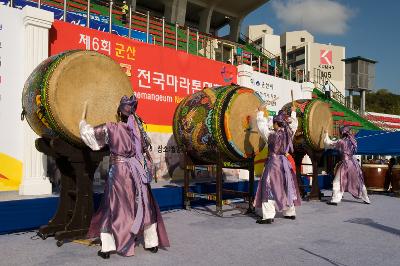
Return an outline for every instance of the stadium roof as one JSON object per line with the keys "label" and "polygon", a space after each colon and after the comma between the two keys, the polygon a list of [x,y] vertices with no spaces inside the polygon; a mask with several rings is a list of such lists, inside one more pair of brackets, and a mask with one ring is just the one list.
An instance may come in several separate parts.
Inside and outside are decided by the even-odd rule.
{"label": "stadium roof", "polygon": [[245,0],[247,1],[239,0],[188,0],[188,5],[186,19],[191,22],[196,24],[200,22],[199,11],[212,7],[213,8],[213,12],[210,25],[210,28],[215,29],[221,28],[229,23],[230,19],[244,17],[268,1],[269,0]]}
{"label": "stadium roof", "polygon": [[378,62],[379,61],[377,61],[367,58],[359,56],[357,56],[355,57],[348,58],[341,60],[344,62],[352,62],[360,60],[365,61],[372,63],[374,63],[374,64]]}
{"label": "stadium roof", "polygon": [[210,29],[218,29],[228,24],[231,18],[243,18],[251,12],[270,0],[180,0],[176,1],[172,0],[132,0],[135,2],[138,9],[145,9],[153,11],[162,17],[164,14],[167,19],[168,15],[164,12],[172,5],[179,5],[175,12],[185,12],[185,16],[186,24],[197,25],[200,23],[200,16],[203,11],[212,9],[212,15],[210,25]]}

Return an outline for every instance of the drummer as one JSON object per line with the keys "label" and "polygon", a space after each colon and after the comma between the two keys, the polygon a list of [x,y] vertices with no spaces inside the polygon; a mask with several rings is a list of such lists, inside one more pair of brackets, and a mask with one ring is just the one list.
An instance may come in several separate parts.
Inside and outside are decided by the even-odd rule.
{"label": "drummer", "polygon": [[144,247],[153,253],[157,252],[159,246],[168,248],[169,242],[162,218],[156,200],[152,194],[150,184],[153,175],[151,158],[148,152],[150,144],[148,137],[143,128],[141,120],[136,114],[137,98],[133,95],[129,98],[126,96],[122,97],[117,112],[120,122],[114,123],[110,122],[93,128],[83,120],[79,124],[81,137],[85,144],[94,150],[98,150],[107,144],[111,152],[110,160],[111,164],[102,202],[97,212],[92,219],[88,234],[88,238],[101,237],[102,246],[97,255],[105,259],[110,258],[110,252],[115,252],[124,256],[133,256],[136,242],[144,237]]}
{"label": "drummer", "polygon": [[325,132],[324,141],[325,147],[338,150],[341,154],[341,161],[336,165],[335,177],[333,181],[333,192],[331,200],[327,204],[336,206],[342,199],[344,192],[349,192],[356,198],[361,198],[366,204],[370,204],[370,202],[364,182],[362,171],[360,166],[354,158],[354,155],[357,149],[357,144],[356,140],[352,134],[349,126],[341,126],[339,132],[340,130],[341,139],[337,141],[331,140],[326,129]]}
{"label": "drummer", "polygon": [[[289,152],[293,152],[293,138],[298,126],[298,123],[294,105],[291,110],[291,117],[287,118],[285,114],[281,111],[273,119],[271,126],[265,116],[265,110],[266,108],[265,103],[258,108],[257,117],[257,125],[259,132],[262,137],[268,144],[268,150],[269,154],[265,163],[265,167],[259,183],[255,198],[254,205],[256,209],[261,211],[262,217],[256,221],[259,224],[271,224],[274,220],[276,211],[283,212],[284,218],[294,220],[296,217],[295,206],[301,205],[301,199],[297,189],[295,181],[296,179],[295,170],[287,157]],[[269,130],[272,125],[273,131]]]}

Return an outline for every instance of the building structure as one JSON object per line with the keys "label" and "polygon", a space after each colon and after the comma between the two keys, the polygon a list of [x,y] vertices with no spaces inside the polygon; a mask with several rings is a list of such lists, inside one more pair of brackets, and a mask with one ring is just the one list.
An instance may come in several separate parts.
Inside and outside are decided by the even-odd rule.
{"label": "building structure", "polygon": [[231,0],[227,1],[219,0],[154,0],[150,1],[146,0],[131,0],[131,9],[143,12],[150,11],[153,16],[165,17],[167,22],[188,26],[195,28],[202,32],[215,35],[218,30],[227,25],[231,28],[228,37],[231,41],[238,41],[240,34],[241,25],[243,20],[248,14],[269,1],[270,0],[248,0],[244,1],[238,0]]}
{"label": "building structure", "polygon": [[360,106],[360,110],[361,114],[364,114],[366,109],[365,103],[366,101],[366,92],[371,91],[374,85],[375,73],[375,64],[378,62],[373,60],[359,56],[355,57],[349,58],[343,60],[345,63],[345,71],[346,89],[349,93],[349,102],[350,108],[353,108],[353,96],[352,98],[354,92],[359,92],[361,101]]}
{"label": "building structure", "polygon": [[306,30],[286,32],[280,35],[276,35],[271,27],[265,24],[260,25],[250,25],[247,31],[249,38],[258,49],[270,51],[280,58],[282,64],[288,68],[295,69],[298,74],[302,75],[304,80],[313,82],[320,86],[328,79],[334,92],[345,95],[345,63],[342,61],[345,57],[345,47],[329,44],[324,44],[316,43],[313,35]]}

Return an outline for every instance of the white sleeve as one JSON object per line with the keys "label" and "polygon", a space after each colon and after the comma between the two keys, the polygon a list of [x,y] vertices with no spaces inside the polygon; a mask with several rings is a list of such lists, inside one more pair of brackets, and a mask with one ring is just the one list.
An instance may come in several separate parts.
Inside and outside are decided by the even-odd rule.
{"label": "white sleeve", "polygon": [[263,111],[259,111],[258,113],[257,111],[257,126],[259,133],[263,139],[264,139],[267,143],[270,132],[269,126],[267,118],[264,117],[264,113]]}
{"label": "white sleeve", "polygon": [[85,120],[81,120],[79,126],[81,138],[85,144],[91,148],[93,150],[100,150],[100,146],[97,142],[97,141],[95,137],[94,128],[88,124],[87,123]]}
{"label": "white sleeve", "polygon": [[324,144],[325,148],[335,148],[335,146],[338,141],[335,141],[331,140],[328,133],[325,133],[324,140]]}
{"label": "white sleeve", "polygon": [[291,118],[290,116],[291,123],[289,123],[289,126],[293,133],[295,133],[297,131],[298,125],[298,121],[297,116],[295,111],[292,111],[291,114]]}

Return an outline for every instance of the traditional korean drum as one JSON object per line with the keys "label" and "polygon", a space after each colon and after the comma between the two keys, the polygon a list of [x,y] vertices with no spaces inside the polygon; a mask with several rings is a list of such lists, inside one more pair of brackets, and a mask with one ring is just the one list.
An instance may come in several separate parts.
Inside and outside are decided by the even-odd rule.
{"label": "traditional korean drum", "polygon": [[392,178],[391,182],[392,190],[396,192],[400,192],[400,165],[394,165],[392,169]]}
{"label": "traditional korean drum", "polygon": [[191,157],[206,163],[214,163],[218,160],[217,155],[217,151],[219,151],[224,160],[237,161],[243,161],[250,157],[257,155],[263,148],[265,144],[258,133],[255,122],[257,107],[263,102],[258,94],[251,89],[233,85],[220,87],[208,88],[189,96],[179,103],[174,115],[173,130],[176,141],[179,145],[183,145]]}
{"label": "traditional korean drum", "polygon": [[72,144],[81,144],[79,132],[79,125],[84,107],[85,100],[87,102],[87,109],[86,120],[92,125],[96,125],[111,121],[116,121],[116,113],[120,98],[124,95],[132,95],[132,89],[129,79],[119,65],[110,58],[106,56],[93,51],[74,50],[61,53],[50,57],[41,63],[29,76],[25,84],[22,97],[22,106],[29,125],[40,136],[60,136]]}
{"label": "traditional korean drum", "polygon": [[385,179],[388,169],[388,165],[382,164],[363,164],[362,166],[362,170],[364,178],[365,185],[368,190],[379,191],[384,191]]}
{"label": "traditional korean drum", "polygon": [[[297,107],[297,116],[299,123],[298,129],[295,134],[294,145],[300,145],[305,143],[309,145],[312,149],[317,150],[323,150],[324,148],[323,138],[325,129],[328,130],[329,135],[332,136],[333,134],[333,119],[330,108],[329,104],[319,100],[296,100],[295,103]],[[290,109],[293,103],[288,103],[281,109],[290,114]]]}

